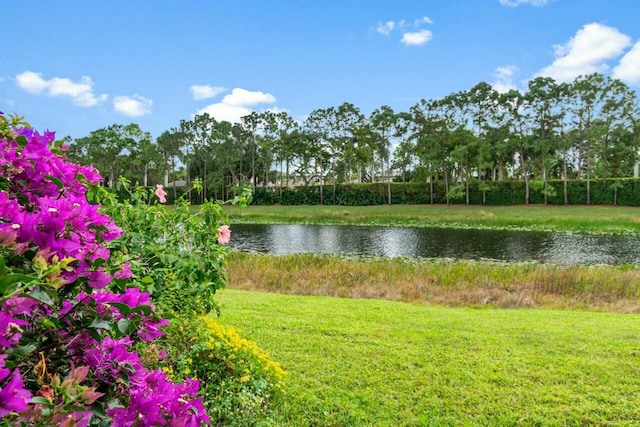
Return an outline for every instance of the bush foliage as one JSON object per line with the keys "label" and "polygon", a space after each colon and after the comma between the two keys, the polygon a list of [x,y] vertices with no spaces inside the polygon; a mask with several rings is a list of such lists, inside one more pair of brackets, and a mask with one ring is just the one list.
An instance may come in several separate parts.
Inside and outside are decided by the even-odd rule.
{"label": "bush foliage", "polygon": [[[367,183],[365,184],[346,184],[326,185],[321,188],[316,186],[289,188],[258,188],[253,196],[253,203],[259,205],[281,204],[286,205],[342,205],[359,206],[389,204],[388,183]],[[640,178],[622,178],[615,180],[591,179],[590,184],[590,204],[597,205],[640,206]],[[508,206],[525,204],[525,183],[521,181],[493,181],[484,183],[489,187],[484,192],[484,196],[479,184],[470,185],[469,203],[473,205]],[[392,204],[431,204],[431,188],[429,183],[404,183],[394,182],[390,184]],[[569,205],[587,205],[587,180],[567,180],[567,199]],[[560,180],[549,180],[547,190],[547,205],[564,205],[564,182]],[[531,180],[530,197],[529,204],[543,204],[545,188],[540,183]],[[466,191],[464,186],[453,187],[449,188],[449,204],[466,204]],[[447,193],[443,182],[433,182],[433,203],[438,204],[447,204]]]}
{"label": "bush foliage", "polygon": [[[252,342],[241,337],[234,329],[217,327],[211,319],[202,316],[216,309],[213,294],[226,284],[225,259],[230,232],[219,205],[206,201],[194,215],[183,198],[171,210],[157,204],[166,200],[167,193],[159,185],[155,192],[120,181],[119,190],[129,194],[125,201],[98,185],[102,177],[92,168],[70,163],[64,155],[66,148],[50,131],[41,135],[20,118],[0,116],[0,320],[0,425],[49,426],[151,426],[162,425],[199,426],[212,421],[206,411],[231,422],[264,416],[281,385],[282,371]],[[246,191],[233,202],[246,203],[250,196]],[[195,375],[207,381],[204,385]]]}

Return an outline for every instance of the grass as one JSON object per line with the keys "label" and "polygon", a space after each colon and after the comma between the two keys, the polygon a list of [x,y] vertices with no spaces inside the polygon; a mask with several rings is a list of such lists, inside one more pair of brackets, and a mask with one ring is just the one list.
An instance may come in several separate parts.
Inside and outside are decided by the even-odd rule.
{"label": "grass", "polygon": [[290,394],[273,423],[279,426],[418,426],[467,425],[471,426],[546,425],[640,425],[640,346],[638,340],[638,314],[535,310],[515,310],[455,308],[379,300],[348,299],[319,296],[296,296],[225,289],[218,297],[222,310],[221,322],[241,328],[246,336],[253,339],[288,371],[287,385]]}
{"label": "grass", "polygon": [[517,206],[499,207],[454,205],[450,206],[436,205],[327,206],[275,206],[252,206],[242,209],[227,205],[224,209],[230,216],[231,223],[299,223],[332,224],[383,225],[457,227],[562,231],[585,233],[595,233],[640,235],[640,207],[588,206]]}
{"label": "grass", "polygon": [[[637,327],[640,309],[640,270],[635,266],[560,267],[533,263],[494,263],[469,261],[347,258],[301,254],[276,257],[235,252],[229,258],[229,287],[219,295],[223,322],[241,328],[288,371],[288,394],[272,424],[279,426],[401,426],[640,425],[640,344]],[[459,227],[640,235],[640,209],[623,207],[546,207],[536,206],[490,207],[397,205],[365,207],[321,206],[252,206],[242,211],[225,207],[233,223],[299,223]]]}
{"label": "grass", "polygon": [[640,270],[635,266],[585,266],[565,267],[532,263],[497,263],[460,260],[417,260],[397,258],[343,258],[335,256],[304,254],[273,256],[233,252],[228,259],[229,288],[303,295],[321,295],[356,298],[380,299],[457,306],[472,306],[476,307],[573,309],[599,311],[640,312]]}

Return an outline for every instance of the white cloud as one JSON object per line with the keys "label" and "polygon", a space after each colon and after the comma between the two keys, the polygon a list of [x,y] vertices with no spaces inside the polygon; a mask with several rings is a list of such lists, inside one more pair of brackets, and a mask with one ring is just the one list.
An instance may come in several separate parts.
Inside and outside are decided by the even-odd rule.
{"label": "white cloud", "polygon": [[432,39],[432,32],[428,30],[423,30],[418,31],[414,32],[408,32],[404,33],[401,42],[406,45],[411,46],[417,46],[422,45],[426,43]]}
{"label": "white cloud", "polygon": [[630,37],[620,32],[615,28],[596,23],[590,23],[581,28],[570,41],[564,45],[554,45],[554,50],[556,58],[552,64],[539,71],[536,75],[551,77],[558,81],[567,82],[580,75],[585,75],[596,72],[605,72],[608,68],[606,61],[621,55],[626,47],[630,45],[631,41]]}
{"label": "white cloud", "polygon": [[239,123],[242,117],[251,114],[251,110],[247,108],[238,106],[232,106],[221,103],[217,103],[206,106],[198,111],[194,114],[199,115],[207,113],[218,121],[227,121],[233,123]]}
{"label": "white cloud", "polygon": [[[379,23],[376,29],[377,32],[388,37],[391,33],[391,32],[397,29],[403,32],[401,40],[401,43],[410,46],[419,46],[424,44],[431,40],[434,34],[431,31],[419,28],[425,24],[433,24],[433,20],[428,16],[424,16],[413,21],[413,25],[407,24],[407,20],[393,21],[388,21],[384,23]],[[415,31],[410,31],[411,28]]]}
{"label": "white cloud", "polygon": [[227,90],[226,88],[217,86],[203,85],[193,85],[188,89],[191,91],[194,100],[206,99],[213,98]]}
{"label": "white cloud", "polygon": [[32,71],[26,71],[16,76],[16,81],[18,85],[24,90],[30,93],[35,94],[39,94],[48,87],[48,82],[42,78],[40,73],[30,72]]}
{"label": "white cloud", "polygon": [[282,113],[289,113],[291,112],[287,109],[276,106],[275,106],[268,109],[266,110],[275,114]]}
{"label": "white cloud", "polygon": [[97,96],[93,93],[93,83],[91,78],[87,76],[82,76],[79,82],[75,82],[67,78],[54,77],[49,80],[44,79],[40,73],[30,71],[26,71],[16,76],[16,82],[21,89],[33,94],[45,94],[52,97],[57,96],[61,96],[70,98],[74,104],[84,107],[94,106],[106,100],[109,96],[105,94]]}
{"label": "white cloud", "polygon": [[539,6],[543,6],[552,2],[556,0],[499,0],[499,3],[504,6],[513,7],[517,7],[522,4],[528,4],[539,7]]}
{"label": "white cloud", "polygon": [[418,27],[419,26],[422,24],[433,24],[433,20],[429,17],[427,16],[425,16],[423,17],[414,21],[414,26]]}
{"label": "white cloud", "polygon": [[387,21],[386,23],[380,24],[376,27],[376,31],[381,34],[387,36],[392,32],[396,25],[394,21]]}
{"label": "white cloud", "polygon": [[640,85],[640,40],[624,55],[617,66],[613,69],[612,76],[629,84]]}
{"label": "white cloud", "polygon": [[494,72],[494,76],[496,80],[492,85],[495,90],[500,93],[505,93],[513,89],[518,89],[513,82],[513,76],[518,70],[517,66],[510,65],[508,66],[498,66]]}
{"label": "white cloud", "polygon": [[240,88],[234,88],[231,93],[224,97],[221,102],[226,105],[248,107],[260,104],[270,104],[275,102],[276,98],[271,94],[258,91],[251,91]]}
{"label": "white cloud", "polygon": [[152,100],[143,97],[136,94],[132,97],[124,96],[116,96],[113,100],[114,110],[123,115],[131,117],[137,117],[152,113],[151,112]]}
{"label": "white cloud", "polygon": [[[223,97],[221,101],[217,103],[211,104],[197,111],[196,115],[207,113],[218,121],[228,121],[234,123],[240,122],[241,118],[251,113],[253,107],[262,104],[272,104],[276,102],[276,98],[271,94],[258,91],[251,91],[240,88],[234,88],[231,93]],[[274,110],[278,107],[272,107]]]}

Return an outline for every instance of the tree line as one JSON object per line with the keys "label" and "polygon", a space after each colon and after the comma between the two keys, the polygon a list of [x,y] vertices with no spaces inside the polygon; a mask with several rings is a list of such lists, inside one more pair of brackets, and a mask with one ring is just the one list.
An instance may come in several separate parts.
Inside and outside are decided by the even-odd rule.
{"label": "tree line", "polygon": [[[219,121],[207,114],[198,115],[164,132],[154,140],[136,124],[122,125],[116,124],[95,131],[71,143],[70,156],[74,161],[96,166],[111,187],[121,175],[144,186],[159,183],[169,186],[177,180],[184,180],[189,187],[194,180],[200,181],[204,194],[223,200],[244,186],[273,188],[275,192],[289,186],[318,186],[321,195],[339,184],[380,182],[387,183],[390,201],[391,182],[423,182],[434,201],[434,182],[444,186],[447,199],[464,199],[468,205],[470,189],[486,192],[491,190],[493,181],[522,180],[525,186],[525,204],[529,203],[531,188],[540,191],[546,197],[563,193],[567,205],[567,182],[571,179],[586,180],[586,202],[591,205],[590,182],[597,178],[617,191],[621,178],[633,175],[640,143],[639,108],[636,93],[620,80],[596,73],[578,77],[570,83],[560,83],[549,77],[537,77],[528,82],[528,91],[511,90],[501,94],[486,82],[480,82],[470,89],[450,94],[440,99],[422,99],[407,111],[395,112],[390,106],[382,106],[367,116],[351,103],[312,111],[303,121],[297,121],[287,112],[253,112],[236,123]],[[549,180],[564,184],[552,186]]]}

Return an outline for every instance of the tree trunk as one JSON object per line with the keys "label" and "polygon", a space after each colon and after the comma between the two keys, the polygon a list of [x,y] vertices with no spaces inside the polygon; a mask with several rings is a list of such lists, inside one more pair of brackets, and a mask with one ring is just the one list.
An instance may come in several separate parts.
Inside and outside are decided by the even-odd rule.
{"label": "tree trunk", "polygon": [[429,178],[430,190],[430,204],[433,205],[434,203],[434,188],[433,181],[433,177],[432,174]]}
{"label": "tree trunk", "polygon": [[255,135],[253,135],[252,141],[251,162],[252,185],[252,190],[254,194],[256,190],[255,158]]}
{"label": "tree trunk", "polygon": [[544,203],[545,207],[548,203],[547,188],[547,181],[546,168],[543,167],[543,187],[544,199]]}
{"label": "tree trunk", "polygon": [[173,185],[174,201],[174,203],[177,198],[176,180],[175,167],[175,157],[172,157],[172,167],[173,181]]}
{"label": "tree trunk", "polygon": [[388,158],[387,163],[387,173],[388,193],[388,204],[390,205],[392,204],[391,195],[391,186],[390,167],[390,161]]}
{"label": "tree trunk", "polygon": [[520,159],[521,167],[522,171],[521,171],[525,185],[525,204],[529,206],[530,200],[529,178],[526,170],[526,163],[524,153],[523,151],[520,151]]}
{"label": "tree trunk", "polygon": [[448,207],[450,205],[449,192],[449,186],[448,173],[446,165],[446,163],[445,162],[443,166],[444,174],[445,191],[446,203]]}
{"label": "tree trunk", "polygon": [[202,199],[203,205],[205,201],[207,196],[207,169],[206,156],[207,155],[203,156],[203,187],[202,192],[203,190]]}
{"label": "tree trunk", "polygon": [[563,185],[564,201],[564,205],[568,207],[568,186],[567,165],[567,156],[566,152],[564,153],[563,154]]}

